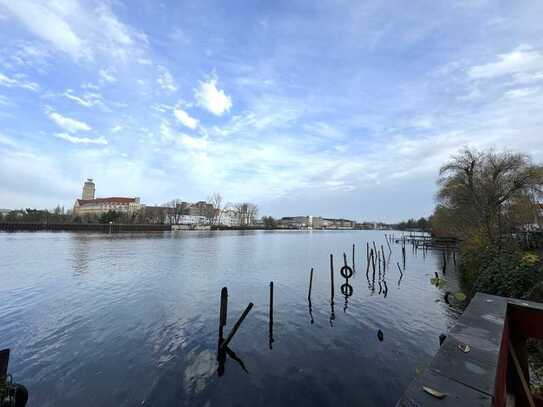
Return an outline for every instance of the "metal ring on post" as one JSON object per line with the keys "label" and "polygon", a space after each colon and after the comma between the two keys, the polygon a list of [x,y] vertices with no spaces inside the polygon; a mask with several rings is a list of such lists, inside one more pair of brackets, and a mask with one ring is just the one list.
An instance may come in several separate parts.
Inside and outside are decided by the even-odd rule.
{"label": "metal ring on post", "polygon": [[346,279],[351,278],[353,274],[353,270],[349,266],[345,265],[340,270],[341,275]]}

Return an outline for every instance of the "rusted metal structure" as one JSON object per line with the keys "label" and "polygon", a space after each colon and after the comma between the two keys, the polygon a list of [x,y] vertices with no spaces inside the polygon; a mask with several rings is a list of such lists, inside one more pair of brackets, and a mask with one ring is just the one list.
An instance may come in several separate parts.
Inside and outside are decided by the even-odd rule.
{"label": "rusted metal structure", "polygon": [[463,406],[467,407],[476,406],[508,407],[513,406],[543,406],[543,400],[536,399],[530,392],[526,345],[527,338],[543,339],[543,304],[477,293],[463,314],[448,334],[441,347],[427,369],[410,384],[397,406]]}

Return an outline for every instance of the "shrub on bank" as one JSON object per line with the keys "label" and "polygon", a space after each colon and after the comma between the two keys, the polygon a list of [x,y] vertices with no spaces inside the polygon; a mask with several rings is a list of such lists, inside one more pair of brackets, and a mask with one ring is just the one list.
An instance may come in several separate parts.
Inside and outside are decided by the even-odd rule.
{"label": "shrub on bank", "polygon": [[503,242],[501,247],[486,244],[481,239],[474,237],[463,244],[461,250],[461,264],[462,284],[469,293],[481,292],[503,296],[543,301],[543,270],[541,257],[536,253],[524,251],[515,242]]}

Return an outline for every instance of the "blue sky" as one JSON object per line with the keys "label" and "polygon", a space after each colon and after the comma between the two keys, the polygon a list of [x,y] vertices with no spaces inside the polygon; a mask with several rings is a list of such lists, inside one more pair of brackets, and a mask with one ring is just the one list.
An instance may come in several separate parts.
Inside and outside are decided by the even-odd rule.
{"label": "blue sky", "polygon": [[159,204],[173,198],[199,200],[219,191],[227,202],[250,201],[257,203],[261,213],[276,216],[307,214],[390,221],[428,215],[433,207],[438,167],[463,146],[503,148],[529,153],[535,161],[543,160],[543,1],[251,1],[214,1],[0,0],[0,208],[72,206],[86,177],[95,178],[98,196],[139,196],[146,204]]}

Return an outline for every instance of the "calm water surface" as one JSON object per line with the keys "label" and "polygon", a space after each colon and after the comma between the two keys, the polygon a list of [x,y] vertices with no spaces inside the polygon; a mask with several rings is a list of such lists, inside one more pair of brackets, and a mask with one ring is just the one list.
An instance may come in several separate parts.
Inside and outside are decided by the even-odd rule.
{"label": "calm water surface", "polygon": [[[10,370],[16,381],[26,384],[30,393],[29,406],[181,406],[393,406],[418,369],[426,365],[438,349],[438,336],[453,324],[457,314],[442,301],[442,291],[429,283],[431,277],[441,269],[441,252],[414,255],[408,246],[406,270],[399,286],[396,262],[401,262],[401,247],[394,244],[385,278],[388,290],[386,297],[377,284],[372,294],[366,278],[365,247],[367,240],[382,244],[389,255],[382,231],[254,232],[181,232],[152,234],[0,233],[0,348],[12,348]],[[217,373],[217,342],[220,289],[225,285],[229,292],[227,333],[250,301],[256,304],[229,346],[245,366],[228,357],[221,378]],[[350,264],[352,243],[356,243],[356,275],[349,281],[354,291],[347,304],[339,288],[344,282],[339,273],[345,251]],[[270,281],[275,281],[273,346],[269,346],[268,310]],[[329,253],[335,257],[334,318],[331,322]],[[307,298],[310,267],[315,268],[310,316]],[[446,276],[450,287],[456,283],[451,264]],[[383,332],[383,341],[378,340],[378,329]]]}

